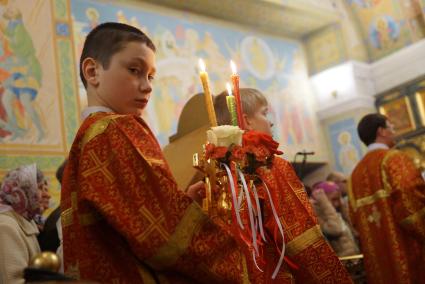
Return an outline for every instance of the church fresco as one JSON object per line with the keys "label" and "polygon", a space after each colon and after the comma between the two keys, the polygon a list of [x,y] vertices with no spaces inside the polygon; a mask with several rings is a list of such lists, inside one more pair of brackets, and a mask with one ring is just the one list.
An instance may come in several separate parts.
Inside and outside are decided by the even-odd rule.
{"label": "church fresco", "polygon": [[355,166],[362,157],[362,152],[361,143],[358,137],[357,132],[357,123],[354,118],[347,118],[340,120],[336,121],[328,125],[327,129],[331,144],[332,152],[334,157],[334,161],[335,169],[348,175],[351,173]]}
{"label": "church fresco", "polygon": [[252,32],[239,26],[173,10],[169,10],[131,1],[57,0],[0,0],[0,19],[2,31],[0,37],[0,178],[10,169],[23,164],[36,162],[46,174],[51,186],[52,199],[51,204],[52,209],[57,205],[60,191],[54,176],[56,169],[67,155],[80,121],[80,112],[85,103],[86,96],[78,77],[77,67],[79,55],[86,35],[94,27],[103,21],[119,21],[141,28],[151,36],[158,48],[157,57],[158,75],[155,81],[155,91],[145,115],[163,146],[168,143],[168,137],[175,134],[177,119],[184,104],[192,96],[201,91],[197,63],[199,56],[205,59],[211,80],[212,91],[216,94],[224,90],[230,75],[229,60],[236,61],[241,77],[241,86],[258,88],[264,92],[269,100],[274,127],[275,137],[280,143],[287,159],[292,160],[295,153],[301,150],[316,151],[313,161],[324,161],[328,159],[319,124],[315,115],[314,97],[309,85],[304,83],[309,79],[302,42]]}
{"label": "church fresco", "polygon": [[425,36],[425,23],[423,15],[421,11],[420,0],[390,0],[386,1],[380,0],[345,0],[352,10],[356,21],[367,44],[370,61],[375,61],[421,39]]}
{"label": "church fresco", "polygon": [[0,180],[8,170],[24,164],[36,163],[46,176],[52,197],[47,214],[59,204],[60,189],[55,177],[56,168],[62,163],[74,138],[75,132],[79,124],[79,107],[77,99],[75,72],[70,62],[74,62],[69,9],[67,0],[1,0],[0,5],[0,160]]}
{"label": "church fresco", "polygon": [[[178,14],[166,15],[162,12],[124,5],[106,4],[96,1],[71,0],[71,6],[74,23],[75,58],[79,58],[85,36],[96,24],[107,21],[117,21],[133,25],[142,29],[152,38],[157,47],[157,72],[153,94],[145,116],[163,146],[168,143],[168,137],[176,133],[177,119],[183,106],[190,97],[202,90],[199,80],[197,62],[200,57],[205,60],[211,83],[212,93],[217,94],[225,89],[225,84],[230,78],[229,60],[233,59],[237,64],[241,79],[241,86],[258,88],[264,92],[271,104],[271,112],[275,125],[274,130],[275,136],[281,143],[286,154],[292,158],[293,153],[304,148],[319,151],[318,144],[313,142],[318,140],[318,125],[314,115],[312,91],[303,83],[308,79],[302,46],[298,42],[252,33],[239,29],[207,23],[198,18],[193,18],[187,14]],[[80,83],[80,97],[84,98],[84,90]]]}
{"label": "church fresco", "polygon": [[425,0],[331,0],[333,6],[339,15],[339,21],[309,34],[303,40],[305,44],[309,61],[309,68],[310,74],[315,74],[328,68],[350,60],[366,62],[373,62],[393,53],[420,40],[425,37],[425,19],[424,6]]}
{"label": "church fresco", "polygon": [[58,71],[56,63],[54,46],[55,42],[55,36],[50,1],[42,1],[4,1],[0,7],[0,27],[2,32],[0,36],[0,94],[1,98],[0,109],[0,150],[6,150],[10,153],[21,153],[25,151],[35,153],[39,153],[44,151],[63,154],[66,150],[66,138],[63,115],[63,100],[57,83]]}

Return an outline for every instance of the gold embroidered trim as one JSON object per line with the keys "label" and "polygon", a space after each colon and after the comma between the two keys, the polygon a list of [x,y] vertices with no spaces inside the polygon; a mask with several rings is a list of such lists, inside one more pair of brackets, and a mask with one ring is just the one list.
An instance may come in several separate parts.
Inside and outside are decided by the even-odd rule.
{"label": "gold embroidered trim", "polygon": [[241,253],[240,256],[241,256],[242,266],[242,283],[245,284],[250,284],[249,276],[248,271],[247,264],[245,256]]}
{"label": "gold embroidered trim", "polygon": [[137,148],[137,152],[148,162],[148,164],[152,166],[152,164],[156,164],[163,165],[165,164],[164,160],[160,159],[152,158],[153,157],[148,157],[143,153],[142,152],[139,148]]}
{"label": "gold embroidered trim", "polygon": [[73,209],[71,208],[69,208],[65,210],[61,213],[61,217],[62,227],[64,228],[69,226],[73,224],[73,215],[72,217]]}
{"label": "gold embroidered trim", "polygon": [[400,222],[400,223],[402,226],[411,225],[417,223],[422,223],[423,225],[425,218],[425,208],[422,208],[422,209],[407,217]]}
{"label": "gold embroidered trim", "polygon": [[143,264],[140,264],[138,267],[138,271],[142,279],[143,283],[148,284],[156,284],[155,278],[152,275],[145,267]]}
{"label": "gold embroidered trim", "polygon": [[319,225],[316,225],[295,238],[286,245],[286,252],[287,250],[289,256],[297,255],[299,253],[323,238],[323,236]]}
{"label": "gold embroidered trim", "polygon": [[391,186],[388,180],[387,174],[384,168],[389,159],[396,154],[399,153],[397,150],[390,150],[385,156],[382,161],[381,166],[381,172],[384,188],[377,191],[373,194],[368,196],[357,199],[355,199],[352,190],[352,181],[350,177],[348,184],[348,189],[349,201],[352,208],[355,212],[359,208],[368,205],[370,205],[381,199],[384,199],[390,196]]}
{"label": "gold embroidered trim", "polygon": [[165,164],[163,160],[152,158],[148,158],[147,156],[146,160],[147,160],[149,164],[158,164],[162,165]]}
{"label": "gold embroidered trim", "polygon": [[177,260],[187,249],[194,235],[199,231],[202,226],[208,219],[202,212],[201,208],[193,202],[187,209],[184,216],[167,242],[158,250],[156,254],[147,261],[148,264],[157,269],[165,268],[173,265]]}
{"label": "gold embroidered trim", "polygon": [[372,195],[368,195],[370,196],[363,197],[354,201],[355,203],[355,208],[356,210],[361,207],[368,205],[370,205],[381,199],[384,199],[390,196],[390,195],[386,190],[382,189],[381,189],[377,191]]}
{"label": "gold embroidered trim", "polygon": [[121,115],[112,115],[101,119],[93,123],[87,130],[84,136],[81,141],[81,148],[84,148],[85,145],[94,138],[99,135],[103,133],[111,122],[118,117],[123,116]]}
{"label": "gold embroidered trim", "polygon": [[390,149],[383,159],[381,166],[381,172],[384,189],[388,194],[388,196],[391,189],[391,186],[388,180],[388,177],[384,167],[385,167],[389,159],[396,154],[399,154],[399,151],[395,150],[391,150]]}

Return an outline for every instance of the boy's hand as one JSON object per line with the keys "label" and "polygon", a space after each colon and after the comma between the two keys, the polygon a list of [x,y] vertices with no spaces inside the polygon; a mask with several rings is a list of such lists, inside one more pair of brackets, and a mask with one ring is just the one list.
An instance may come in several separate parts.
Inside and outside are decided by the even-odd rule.
{"label": "boy's hand", "polygon": [[195,201],[199,204],[202,204],[202,200],[206,197],[205,183],[202,181],[200,181],[196,183],[189,186],[186,192],[186,193],[191,199]]}

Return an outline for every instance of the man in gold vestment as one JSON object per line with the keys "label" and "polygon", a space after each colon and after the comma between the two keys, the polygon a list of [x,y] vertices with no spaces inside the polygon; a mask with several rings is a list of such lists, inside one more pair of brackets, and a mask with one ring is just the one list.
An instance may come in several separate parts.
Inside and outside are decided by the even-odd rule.
{"label": "man in gold vestment", "polygon": [[425,283],[425,271],[423,267],[425,260],[425,184],[420,172],[415,167],[410,158],[401,152],[390,148],[394,145],[394,133],[392,125],[385,116],[378,114],[369,114],[362,118],[358,126],[358,133],[362,142],[368,146],[368,152],[355,168],[352,174],[349,186],[349,197],[350,213],[353,224],[358,232],[364,257],[364,263],[367,276],[367,282],[371,284],[380,283]]}

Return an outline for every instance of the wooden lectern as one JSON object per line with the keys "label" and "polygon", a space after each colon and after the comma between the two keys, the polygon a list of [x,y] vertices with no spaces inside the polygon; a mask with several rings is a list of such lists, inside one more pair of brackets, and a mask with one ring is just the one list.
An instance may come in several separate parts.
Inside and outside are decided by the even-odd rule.
{"label": "wooden lectern", "polygon": [[166,159],[177,182],[180,189],[185,190],[191,184],[202,179],[203,178],[203,174],[194,168],[192,163],[193,153],[202,153],[202,146],[206,141],[206,132],[209,128],[208,116],[203,95],[204,94],[197,94],[190,98],[183,108],[178,121],[177,133],[169,138],[169,144],[164,147],[163,151]]}

